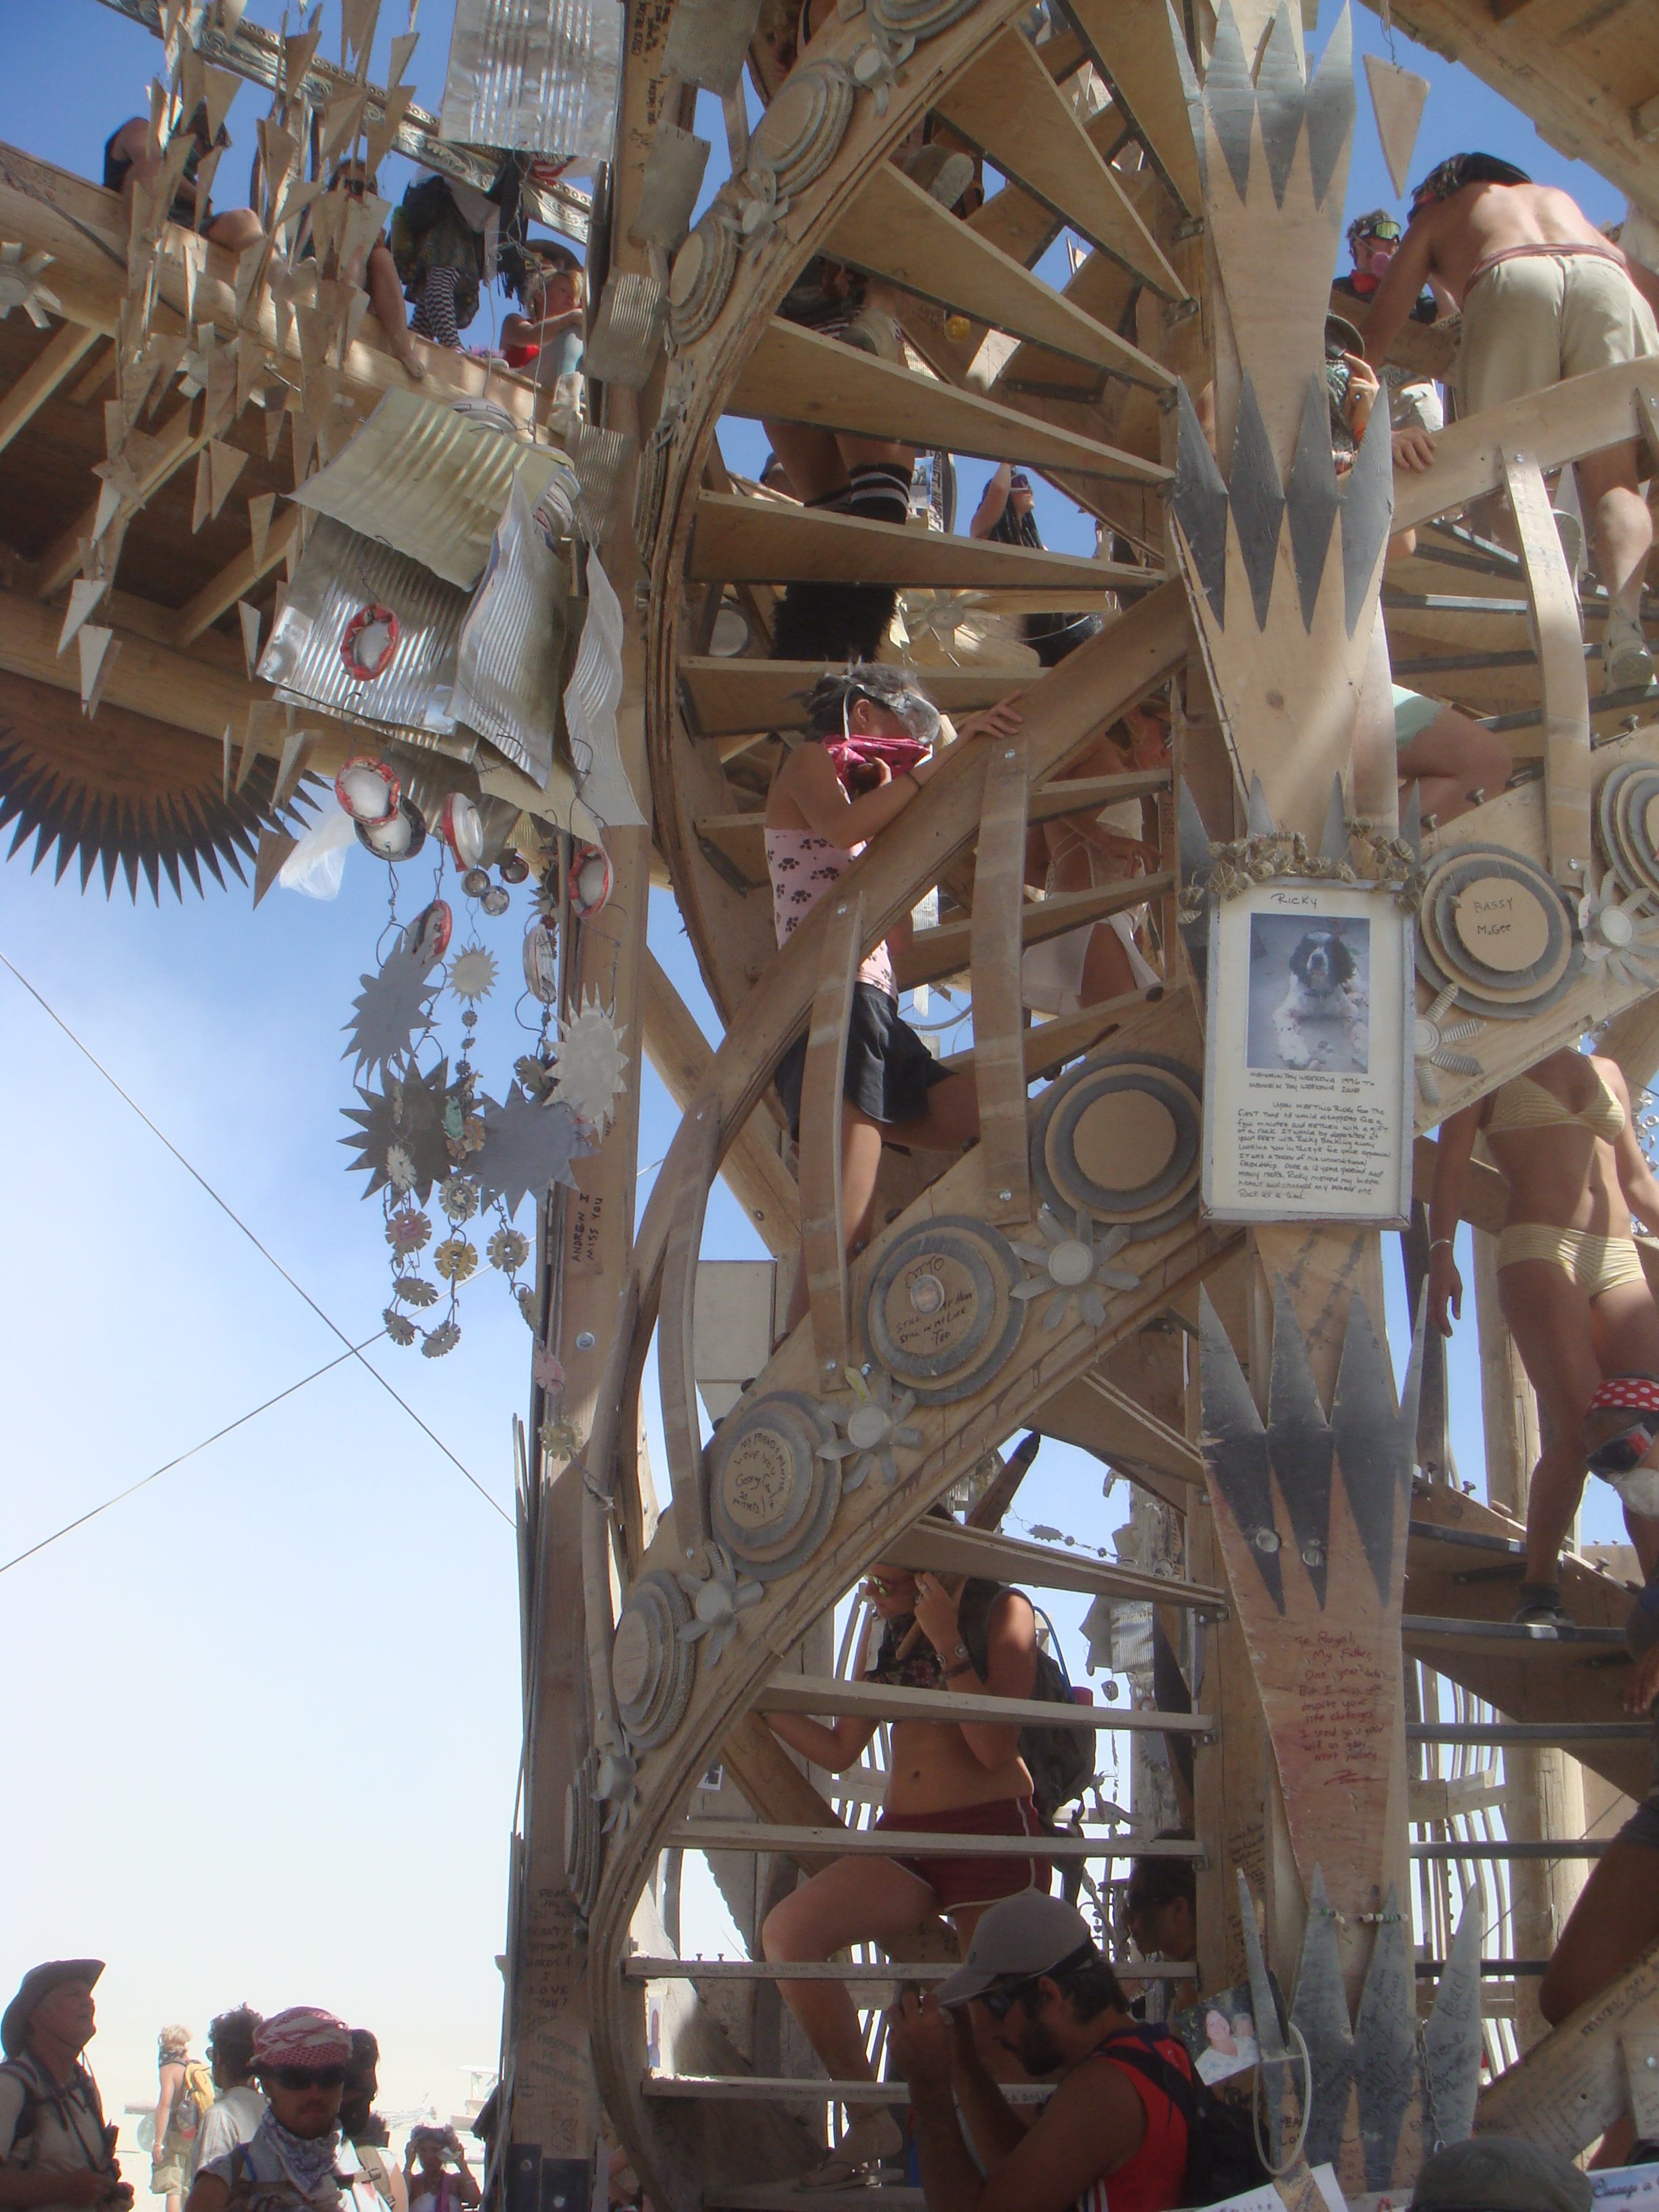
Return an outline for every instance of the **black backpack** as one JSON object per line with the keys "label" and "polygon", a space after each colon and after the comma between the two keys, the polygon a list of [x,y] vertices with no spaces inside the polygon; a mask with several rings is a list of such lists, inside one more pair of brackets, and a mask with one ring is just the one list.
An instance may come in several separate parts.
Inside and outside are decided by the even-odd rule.
{"label": "black backpack", "polygon": [[1150,2025],[1138,2023],[1098,2045],[1091,2056],[1106,2057],[1144,2076],[1168,2097],[1187,2125],[1187,2154],[1179,2203],[1183,2207],[1204,2207],[1263,2185],[1272,2179],[1258,2149],[1251,2106],[1223,2102],[1200,2078],[1189,2077],[1160,2052],[1158,2044],[1174,2039]]}
{"label": "black backpack", "polygon": [[[1051,1828],[1059,1808],[1081,1796],[1093,1780],[1095,1740],[1091,1732],[1075,1728],[1048,1727],[1033,1723],[1020,1729],[1018,1752],[1032,1777],[1034,1802],[1040,1816]],[[958,1618],[961,1634],[981,1680],[986,1677],[989,1613],[999,1597],[1012,1586],[987,1578],[970,1577],[961,1592]],[[1038,1649],[1033,1698],[1068,1706],[1073,1703],[1070,1679],[1057,1656],[1058,1638],[1052,1651]]]}
{"label": "black backpack", "polygon": [[0,2061],[0,2074],[20,2083],[22,2094],[10,2146],[4,2154],[5,2161],[26,2172],[33,2166],[34,2145],[43,2107],[57,2112],[88,2155],[88,2170],[103,2170],[93,2165],[91,2148],[69,2109],[77,2088],[93,2115],[104,2146],[105,2157],[112,2168],[115,2130],[104,2122],[100,2099],[94,2076],[78,2062],[67,2082],[55,2087],[42,2085],[27,2060]]}

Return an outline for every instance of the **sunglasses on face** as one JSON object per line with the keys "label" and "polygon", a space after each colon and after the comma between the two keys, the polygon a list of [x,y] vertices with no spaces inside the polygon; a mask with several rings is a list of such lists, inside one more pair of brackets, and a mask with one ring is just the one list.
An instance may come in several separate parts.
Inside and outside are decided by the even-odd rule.
{"label": "sunglasses on face", "polygon": [[310,2088],[342,2088],[345,2080],[344,2066],[306,2067],[288,2065],[274,2068],[271,2076],[276,2086],[286,2091],[297,2092]]}
{"label": "sunglasses on face", "polygon": [[1000,2025],[1018,2002],[1043,1978],[1040,1974],[1024,1977],[1000,1986],[994,1984],[981,1995],[979,2001],[993,2021]]}

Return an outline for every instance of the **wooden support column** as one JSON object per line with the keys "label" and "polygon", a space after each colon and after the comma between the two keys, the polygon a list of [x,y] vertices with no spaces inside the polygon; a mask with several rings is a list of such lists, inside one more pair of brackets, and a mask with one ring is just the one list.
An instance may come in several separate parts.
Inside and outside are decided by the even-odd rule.
{"label": "wooden support column", "polygon": [[997,1223],[1023,1223],[1030,1218],[1028,1119],[1021,981],[1023,948],[1021,927],[1030,763],[1023,738],[994,741],[988,754],[970,933],[975,1024],[974,1057],[988,1218]]}
{"label": "wooden support column", "polygon": [[1504,479],[1517,530],[1528,585],[1534,641],[1542,677],[1547,854],[1552,874],[1571,894],[1583,890],[1591,853],[1589,790],[1590,725],[1578,593],[1564,553],[1541,471],[1535,459],[1506,448],[1501,458]]}
{"label": "wooden support column", "polygon": [[847,1259],[842,1219],[842,1168],[844,1073],[864,911],[862,893],[836,901],[823,941],[804,1066],[800,1125],[801,1263],[806,1276],[813,1342],[820,1376],[841,1370],[850,1357]]}
{"label": "wooden support column", "polygon": [[[1536,1400],[1504,1323],[1498,1302],[1495,1240],[1478,1230],[1474,1233],[1475,1306],[1479,1336],[1488,1496],[1491,1502],[1524,1521],[1528,1482],[1541,1446]],[[1559,1747],[1509,1746],[1504,1750],[1505,1828],[1516,1840],[1582,1837],[1586,1825],[1583,1768]],[[1510,1955],[1525,1958],[1549,1957],[1588,1875],[1585,1862],[1516,1860],[1509,1868],[1512,1933],[1506,1947]],[[1516,2027],[1521,2049],[1528,2050],[1550,2031],[1538,2007],[1536,1979],[1520,1976],[1516,1981]]]}

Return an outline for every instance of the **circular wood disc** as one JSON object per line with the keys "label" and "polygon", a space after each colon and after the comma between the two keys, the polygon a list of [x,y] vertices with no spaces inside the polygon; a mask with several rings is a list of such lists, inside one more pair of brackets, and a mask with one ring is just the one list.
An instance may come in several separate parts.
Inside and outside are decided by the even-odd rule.
{"label": "circular wood disc", "polygon": [[602,1815],[589,1787],[586,1765],[568,1784],[565,1805],[564,1848],[567,1878],[573,1898],[584,1917],[591,1911],[598,1892],[603,1859]]}
{"label": "circular wood disc", "polygon": [[738,264],[738,243],[735,231],[723,208],[712,206],[692,228],[675,255],[670,278],[670,330],[676,345],[690,345],[703,336],[717,319],[729,295]]}
{"label": "circular wood disc", "polygon": [[873,25],[892,36],[905,36],[919,40],[937,34],[968,14],[977,0],[870,0],[869,13]]}
{"label": "circular wood disc", "polygon": [[1464,949],[1473,959],[1509,975],[1534,975],[1551,947],[1551,919],[1533,889],[1492,874],[1468,883],[1452,902],[1455,932]]}
{"label": "circular wood disc", "polygon": [[1623,890],[1631,894],[1659,890],[1659,771],[1645,763],[1632,763],[1613,770],[1601,787],[1596,800],[1596,817],[1603,849]]}
{"label": "circular wood disc", "polygon": [[1419,913],[1417,946],[1419,968],[1434,988],[1455,987],[1459,1006],[1468,1012],[1507,1019],[1528,1018],[1554,1004],[1570,987],[1583,963],[1572,916],[1560,890],[1541,868],[1505,848],[1484,845],[1458,847],[1440,856],[1425,884]]}
{"label": "circular wood disc", "polygon": [[694,1656],[679,1632],[691,1619],[690,1602],[672,1576],[658,1571],[641,1577],[629,1592],[617,1626],[611,1651],[612,1685],[620,1718],[636,1747],[653,1748],[670,1736],[684,1716],[694,1678]]}
{"label": "circular wood disc", "polygon": [[842,143],[852,115],[856,94],[846,71],[838,65],[818,61],[793,70],[766,110],[750,142],[750,165],[768,167],[775,174],[778,198],[787,198],[810,184],[827,168]]}
{"label": "circular wood disc", "polygon": [[1159,1056],[1106,1056],[1091,1060],[1049,1087],[1036,1121],[1032,1146],[1032,1170],[1043,1197],[1062,1220],[1070,1221],[1080,1207],[1099,1222],[1126,1227],[1139,1240],[1164,1231],[1195,1206],[1200,1171],[1201,1082],[1196,1072]]}
{"label": "circular wood disc", "polygon": [[801,1394],[774,1391],[723,1420],[709,1454],[709,1510],[713,1534],[755,1578],[764,1581],[788,1571],[816,1551],[828,1530],[839,1504],[841,1484],[838,1463],[818,1457],[819,1447],[835,1436],[833,1421],[815,1401]]}
{"label": "circular wood disc", "polygon": [[990,1225],[970,1217],[944,1217],[912,1227],[887,1249],[870,1286],[864,1315],[866,1340],[872,1358],[923,1402],[948,1403],[972,1395],[994,1376],[1010,1354],[1024,1325],[1025,1304],[1011,1295],[1022,1273],[1008,1242]]}

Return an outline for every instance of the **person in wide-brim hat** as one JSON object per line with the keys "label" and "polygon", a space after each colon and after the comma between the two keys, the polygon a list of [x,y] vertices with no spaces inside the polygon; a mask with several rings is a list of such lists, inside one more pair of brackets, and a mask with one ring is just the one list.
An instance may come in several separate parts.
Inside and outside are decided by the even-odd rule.
{"label": "person in wide-brim hat", "polygon": [[55,1988],[70,1982],[83,1983],[88,1990],[94,1986],[104,1971],[105,1962],[99,1959],[48,1960],[28,1970],[0,2019],[0,2047],[7,2057],[16,2057],[25,2046],[30,2019],[39,2002]]}

